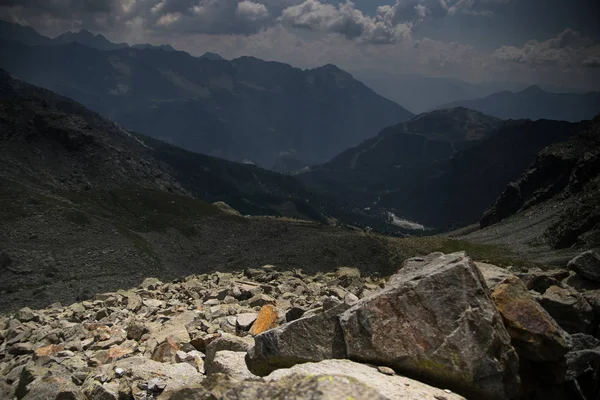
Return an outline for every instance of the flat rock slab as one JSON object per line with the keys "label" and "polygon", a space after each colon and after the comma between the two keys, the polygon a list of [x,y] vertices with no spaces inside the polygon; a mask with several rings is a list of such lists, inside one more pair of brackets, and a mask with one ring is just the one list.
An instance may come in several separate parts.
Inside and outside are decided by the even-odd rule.
{"label": "flat rock slab", "polygon": [[184,389],[173,393],[164,393],[160,396],[159,400],[223,399],[235,399],[240,400],[269,399],[318,400],[390,400],[381,395],[373,388],[351,377],[327,375],[290,375],[275,381],[268,382],[261,380],[240,381],[221,374],[211,375],[200,387]]}
{"label": "flat rock slab", "polygon": [[288,369],[280,369],[263,378],[268,381],[276,381],[291,375],[307,375],[344,376],[353,378],[360,382],[377,390],[379,394],[391,400],[418,400],[429,399],[444,398],[448,400],[464,400],[464,397],[454,393],[448,393],[444,390],[430,386],[420,382],[403,376],[397,375],[390,376],[382,373],[375,367],[358,363],[348,360],[327,360],[316,363],[308,363],[300,364]]}
{"label": "flat rock slab", "polygon": [[373,364],[389,366],[401,373],[438,386],[450,388],[473,398],[507,399],[515,396],[519,392],[518,357],[510,342],[510,337],[494,304],[482,275],[472,261],[464,252],[445,255],[436,255],[422,258],[415,262],[409,260],[400,271],[391,278],[389,284],[379,293],[361,300],[339,316],[349,359]]}

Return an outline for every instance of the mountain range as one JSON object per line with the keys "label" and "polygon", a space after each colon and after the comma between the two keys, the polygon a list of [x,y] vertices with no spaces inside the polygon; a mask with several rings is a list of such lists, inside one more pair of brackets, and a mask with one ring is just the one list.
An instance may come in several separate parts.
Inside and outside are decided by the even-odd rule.
{"label": "mountain range", "polygon": [[[0,42],[0,66],[16,76],[69,97],[128,128],[190,150],[238,161],[246,160],[268,168],[278,163],[279,157],[291,155],[305,165],[327,161],[349,146],[356,145],[391,124],[406,120],[413,115],[395,103],[383,98],[342,70],[332,65],[309,70],[301,70],[282,63],[270,62],[248,57],[227,61],[210,54],[199,58],[177,51],[160,52],[128,47],[112,50],[94,48],[77,43],[47,46],[28,46],[14,40]],[[103,39],[95,36],[94,41]]]}
{"label": "mountain range", "polygon": [[483,98],[453,102],[442,105],[437,108],[464,107],[480,111],[489,115],[504,119],[518,119],[523,118],[535,120],[540,119],[551,119],[575,122],[592,119],[600,112],[600,92],[578,93],[552,93],[544,90],[537,84],[518,92],[501,91]]}
{"label": "mountain range", "polygon": [[163,142],[133,133],[89,110],[69,99],[10,77],[6,72],[0,70],[0,87],[2,139],[2,156],[0,172],[5,179],[53,190],[83,192],[104,192],[127,187],[154,190],[184,196],[194,195],[209,202],[225,201],[246,214],[294,216],[321,221],[325,219],[319,211],[306,204],[315,196],[293,178],[258,168],[186,151]]}

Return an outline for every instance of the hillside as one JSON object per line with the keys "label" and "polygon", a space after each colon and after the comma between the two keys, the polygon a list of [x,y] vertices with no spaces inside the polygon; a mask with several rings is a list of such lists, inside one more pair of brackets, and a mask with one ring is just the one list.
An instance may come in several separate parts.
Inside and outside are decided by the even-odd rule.
{"label": "hillside", "polygon": [[590,126],[579,134],[566,141],[550,145],[541,151],[532,165],[516,180],[509,184],[493,205],[485,212],[480,222],[481,229],[465,236],[470,240],[481,242],[508,245],[529,253],[551,253],[557,249],[564,254],[558,260],[564,263],[581,248],[595,248],[600,246],[600,171],[600,117],[596,117]]}
{"label": "hillside", "polygon": [[578,93],[550,93],[535,85],[518,92],[512,92],[506,91],[495,93],[483,98],[447,103],[438,108],[464,107],[482,112],[503,119],[549,119],[576,122],[591,119],[600,111],[600,92]]}
{"label": "hillside", "polygon": [[76,43],[48,46],[29,46],[13,41],[0,41],[0,66],[21,79],[42,86],[79,101],[85,106],[128,128],[190,150],[237,161],[248,160],[270,169],[282,154],[290,154],[295,158],[311,164],[327,161],[343,150],[373,136],[384,127],[409,119],[413,115],[393,102],[383,98],[345,72],[331,65],[309,70],[301,70],[285,64],[244,57],[230,61],[207,57],[197,58],[183,52],[125,48],[109,51],[96,49]]}
{"label": "hillside", "polygon": [[348,204],[348,208],[366,214],[383,216],[392,212],[397,218],[415,222],[432,229],[448,229],[476,222],[502,191],[507,183],[517,178],[528,166],[542,148],[552,143],[566,139],[581,129],[583,125],[552,121],[503,121],[469,110],[459,108],[423,114],[405,123],[383,130],[377,137],[343,153],[328,163],[300,171],[297,175],[306,185]]}
{"label": "hillside", "polygon": [[[325,220],[312,201],[313,195],[293,178],[249,166],[196,154],[132,133],[88,110],[79,104],[47,90],[32,86],[2,73],[0,79],[0,216],[3,228],[0,232],[0,289],[4,309],[27,302],[40,305],[53,301],[73,301],[75,297],[132,284],[150,274],[172,279],[178,276],[202,271],[278,262],[294,267],[329,268],[345,264],[391,272],[395,251],[387,238],[367,238],[363,233],[319,224],[308,220]],[[257,214],[262,217],[246,218],[225,213],[206,201],[227,201],[244,213]],[[288,216],[294,219],[280,219],[276,216]]]}

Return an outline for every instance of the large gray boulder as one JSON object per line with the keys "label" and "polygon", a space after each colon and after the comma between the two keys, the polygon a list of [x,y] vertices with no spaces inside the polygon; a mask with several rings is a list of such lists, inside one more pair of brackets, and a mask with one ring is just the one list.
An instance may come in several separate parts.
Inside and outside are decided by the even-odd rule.
{"label": "large gray boulder", "polygon": [[410,259],[382,291],[375,295],[361,300],[341,315],[340,320],[349,358],[353,360],[392,367],[398,372],[441,387],[448,387],[473,398],[507,399],[515,396],[519,392],[518,357],[510,342],[510,337],[493,302],[483,277],[470,258],[463,252],[445,255],[439,254],[415,261]]}
{"label": "large gray boulder", "polygon": [[256,375],[263,376],[279,368],[287,368],[299,363],[319,361],[329,359],[346,358],[346,348],[338,318],[339,314],[350,307],[344,303],[324,312],[308,317],[304,317],[257,335],[255,339],[255,346],[250,349],[246,357],[246,361],[250,371]]}
{"label": "large gray boulder", "polygon": [[568,268],[576,272],[585,278],[594,282],[600,283],[600,254],[592,250],[583,253],[569,261],[567,265]]}

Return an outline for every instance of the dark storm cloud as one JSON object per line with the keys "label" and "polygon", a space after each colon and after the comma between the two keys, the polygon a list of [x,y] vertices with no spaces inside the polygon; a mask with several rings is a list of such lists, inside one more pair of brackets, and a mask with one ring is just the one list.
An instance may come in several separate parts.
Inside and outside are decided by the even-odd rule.
{"label": "dark storm cloud", "polygon": [[5,7],[15,7],[27,10],[44,11],[54,15],[66,15],[74,13],[109,13],[113,11],[116,0],[1,0],[0,6]]}
{"label": "dark storm cloud", "polygon": [[[346,0],[334,5],[318,0],[87,0],[3,0],[0,6],[8,8],[15,19],[26,19],[30,17],[51,19],[55,25],[59,19],[75,19],[90,28],[100,27],[116,29],[134,21],[150,31],[170,33],[249,34],[253,34],[280,22],[299,28],[315,31],[332,32],[366,43],[393,43],[410,35],[412,30],[428,17],[439,17],[467,12],[477,12],[472,8],[482,0],[401,0],[377,7],[374,15],[370,16],[356,7],[352,1]],[[496,2],[505,0],[484,0],[488,2]]]}

